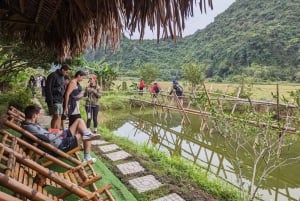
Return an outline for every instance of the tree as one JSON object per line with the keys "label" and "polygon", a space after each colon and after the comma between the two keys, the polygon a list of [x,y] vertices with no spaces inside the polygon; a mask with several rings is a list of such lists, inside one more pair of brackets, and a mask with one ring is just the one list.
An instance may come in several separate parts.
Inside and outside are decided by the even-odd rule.
{"label": "tree", "polygon": [[156,80],[160,72],[158,68],[159,67],[153,66],[155,65],[151,63],[147,63],[145,64],[140,66],[139,71],[139,75],[141,79],[143,79],[146,84],[146,85],[150,85],[152,82]]}
{"label": "tree", "polygon": [[[218,114],[216,117],[218,124],[216,124],[220,132],[224,135],[227,146],[223,149],[233,153],[234,153],[233,160],[234,168],[239,171],[237,181],[241,189],[245,189],[241,192],[244,199],[250,201],[254,200],[258,190],[265,180],[270,175],[280,168],[290,165],[294,163],[299,163],[300,158],[297,154],[290,150],[293,145],[296,141],[290,136],[292,135],[287,136],[284,143],[278,139],[278,131],[272,128],[274,122],[272,121],[271,114],[257,114],[250,111],[240,119],[236,118],[234,122],[229,121],[229,119],[233,119],[231,115]],[[256,119],[258,125],[255,126],[247,122],[251,119]],[[282,152],[282,155],[278,156],[278,150],[282,149],[286,152]],[[245,177],[249,178],[250,183],[243,182]],[[279,132],[283,132],[282,135],[284,135],[284,130],[280,130]],[[264,124],[259,125],[260,122],[264,122]],[[250,191],[246,191],[247,188]]]}
{"label": "tree", "polygon": [[106,65],[105,65],[99,70],[94,72],[97,74],[98,78],[100,81],[100,85],[101,85],[103,90],[110,90],[110,89],[113,85],[114,84],[113,81],[116,80],[118,75],[116,71],[113,70],[110,66]]}
{"label": "tree", "polygon": [[188,81],[191,85],[193,89],[195,89],[197,85],[204,83],[205,77],[206,66],[204,64],[188,63],[183,66],[183,75],[184,79]]}

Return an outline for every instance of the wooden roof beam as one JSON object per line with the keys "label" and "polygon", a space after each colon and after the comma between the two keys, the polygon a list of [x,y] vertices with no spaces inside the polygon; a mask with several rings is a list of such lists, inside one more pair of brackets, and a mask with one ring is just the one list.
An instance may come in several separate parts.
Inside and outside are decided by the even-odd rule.
{"label": "wooden roof beam", "polygon": [[19,24],[34,25],[38,25],[36,23],[28,21],[15,20],[5,19],[0,19],[0,22],[10,23]]}
{"label": "wooden roof beam", "polygon": [[24,13],[24,0],[19,0],[20,9],[21,13]]}
{"label": "wooden roof beam", "polygon": [[46,26],[46,30],[48,27],[51,23],[51,22],[55,16],[57,12],[57,11],[59,8],[61,4],[62,0],[59,0],[56,4],[56,6],[52,13],[52,15],[50,17]]}
{"label": "wooden roof beam", "polygon": [[36,24],[37,23],[40,16],[40,13],[42,8],[44,4],[44,0],[41,0],[39,3],[36,15],[35,20]]}

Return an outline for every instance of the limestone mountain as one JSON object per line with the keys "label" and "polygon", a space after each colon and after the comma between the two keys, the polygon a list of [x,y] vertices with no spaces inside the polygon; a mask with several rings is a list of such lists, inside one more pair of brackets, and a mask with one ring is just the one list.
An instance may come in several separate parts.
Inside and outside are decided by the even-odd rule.
{"label": "limestone mountain", "polygon": [[268,0],[264,1],[256,0],[236,0],[226,11],[216,17],[214,22],[209,25],[204,29],[198,31],[192,35],[181,39],[176,42],[168,41],[145,40],[141,42],[137,40],[130,40],[125,37],[121,40],[120,48],[114,53],[108,50],[90,51],[84,55],[89,61],[96,60],[104,60],[108,63],[118,67],[122,75],[135,76],[136,74],[135,70],[140,67],[142,63],[152,63],[158,66],[160,70],[161,79],[168,80],[181,77],[181,67],[186,63],[193,62],[202,63],[207,66],[206,76],[209,78],[220,81],[226,79],[231,80],[243,75],[257,79],[261,81],[270,80],[287,80],[291,81],[295,80],[294,74],[299,70],[300,64],[300,16],[299,12],[300,8],[300,0],[294,0],[285,1],[277,0]]}

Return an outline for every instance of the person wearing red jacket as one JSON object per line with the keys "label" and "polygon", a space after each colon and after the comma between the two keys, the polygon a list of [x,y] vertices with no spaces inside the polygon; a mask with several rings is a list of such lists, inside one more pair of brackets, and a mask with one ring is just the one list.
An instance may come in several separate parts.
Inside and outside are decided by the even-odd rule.
{"label": "person wearing red jacket", "polygon": [[156,81],[155,81],[151,87],[150,90],[151,95],[152,93],[153,101],[156,102],[157,100],[158,95],[161,90],[161,88]]}
{"label": "person wearing red jacket", "polygon": [[139,94],[142,95],[143,95],[143,90],[145,86],[145,85],[142,79],[141,79],[139,83],[138,90],[139,88]]}

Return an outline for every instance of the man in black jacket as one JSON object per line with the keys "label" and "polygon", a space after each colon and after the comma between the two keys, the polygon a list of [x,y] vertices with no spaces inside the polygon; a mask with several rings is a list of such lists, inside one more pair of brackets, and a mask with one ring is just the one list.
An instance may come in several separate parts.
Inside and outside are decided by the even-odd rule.
{"label": "man in black jacket", "polygon": [[46,98],[46,102],[48,106],[49,114],[52,115],[51,125],[51,129],[52,128],[60,129],[61,123],[61,116],[63,113],[63,105],[65,89],[64,86],[64,76],[66,76],[72,68],[67,64],[63,64],[60,69],[58,69],[54,72],[48,75],[46,82],[45,91]]}

